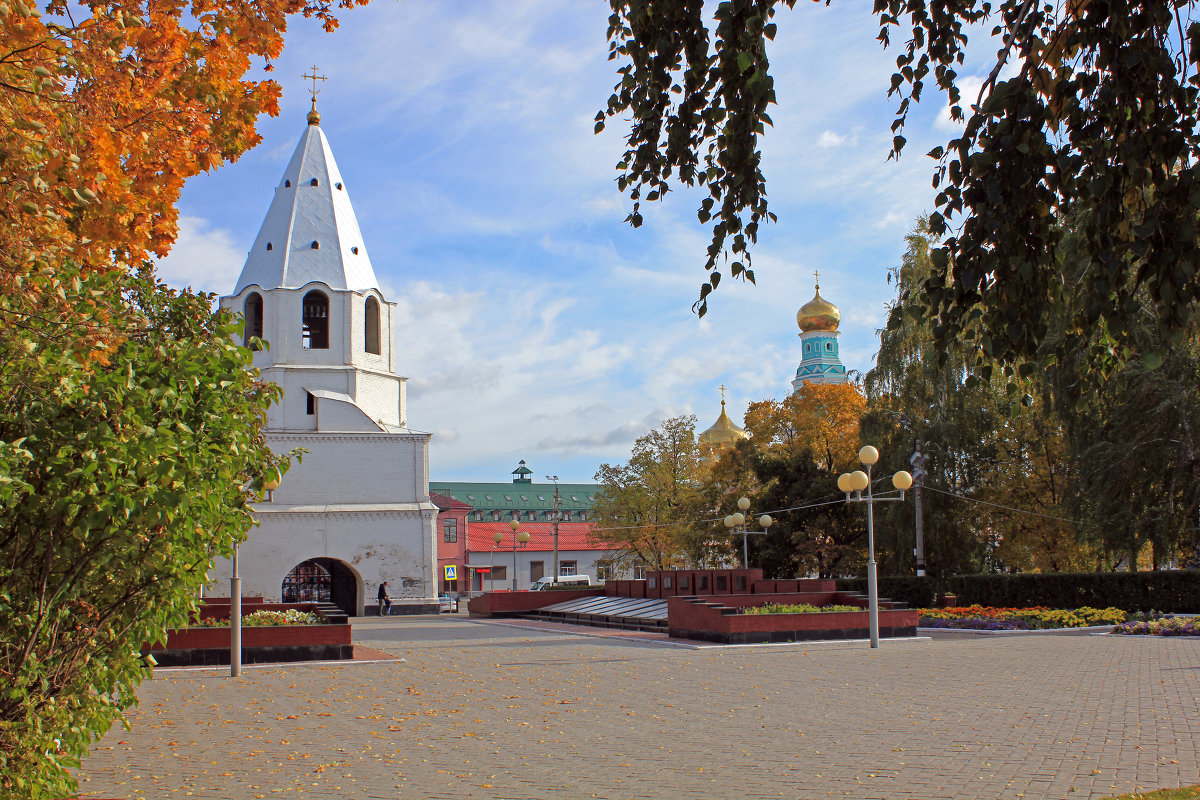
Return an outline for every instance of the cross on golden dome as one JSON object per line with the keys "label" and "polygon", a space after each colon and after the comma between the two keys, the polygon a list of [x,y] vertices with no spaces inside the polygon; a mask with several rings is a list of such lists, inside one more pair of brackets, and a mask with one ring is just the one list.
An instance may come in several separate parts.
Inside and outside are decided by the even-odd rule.
{"label": "cross on golden dome", "polygon": [[318,87],[317,81],[327,81],[326,76],[317,73],[318,66],[313,65],[311,74],[303,74],[301,77],[312,81],[312,88],[308,90],[311,95],[311,109],[307,117],[309,124],[318,124],[320,120],[320,116],[316,109],[316,96],[322,91]]}
{"label": "cross on golden dome", "polygon": [[819,272],[814,270],[814,276],[817,282],[814,298],[800,308],[796,316],[797,323],[802,332],[815,331],[837,331],[841,316],[839,309],[833,304],[821,297],[819,290]]}

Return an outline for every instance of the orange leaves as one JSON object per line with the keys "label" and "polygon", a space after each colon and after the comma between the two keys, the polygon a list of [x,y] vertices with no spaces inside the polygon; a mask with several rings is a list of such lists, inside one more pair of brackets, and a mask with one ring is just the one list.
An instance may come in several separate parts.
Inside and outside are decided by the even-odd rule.
{"label": "orange leaves", "polygon": [[5,4],[0,13],[0,50],[10,54],[0,65],[0,83],[10,88],[0,93],[0,152],[6,179],[0,188],[0,275],[26,275],[39,263],[54,266],[71,260],[97,272],[117,266],[134,267],[152,254],[166,254],[177,233],[176,202],[185,179],[235,159],[259,141],[254,122],[260,113],[278,113],[279,87],[272,82],[242,80],[254,60],[279,57],[288,15],[300,13],[331,23],[333,4],[325,0],[267,0],[258,3],[247,0],[119,0],[90,6],[91,16],[68,17],[62,0],[51,1],[42,17],[20,4]]}
{"label": "orange leaves", "polygon": [[832,471],[854,462],[859,444],[859,422],[866,409],[866,399],[855,384],[825,384],[805,383],[799,392],[779,401],[771,400],[750,404],[745,416],[745,425],[757,446],[779,448],[792,452],[806,448],[811,450],[816,461]]}

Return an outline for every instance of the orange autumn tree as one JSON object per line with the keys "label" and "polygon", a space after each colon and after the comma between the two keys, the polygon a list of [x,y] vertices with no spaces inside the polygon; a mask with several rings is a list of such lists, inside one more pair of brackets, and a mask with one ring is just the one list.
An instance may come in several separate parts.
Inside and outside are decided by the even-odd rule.
{"label": "orange autumn tree", "polygon": [[[319,17],[327,30],[336,27],[332,0],[197,0],[190,4],[173,0],[122,0],[76,4],[53,0],[40,9],[21,0],[0,3],[0,221],[0,295],[39,293],[43,281],[26,281],[30,275],[47,275],[49,301],[63,297],[49,276],[69,261],[88,272],[138,265],[151,254],[165,255],[176,235],[177,212],[174,207],[185,179],[236,158],[260,140],[254,126],[259,113],[277,114],[280,89],[273,81],[244,80],[256,58],[268,63],[280,54],[289,14]],[[348,7],[367,0],[337,0],[337,5]]]}
{"label": "orange autumn tree", "polygon": [[858,386],[852,383],[838,384],[805,383],[797,393],[789,395],[781,401],[771,400],[750,403],[743,424],[757,447],[781,451],[790,455],[806,449],[811,451],[816,462],[831,473],[854,462],[859,445],[859,422],[866,409],[866,400]]}

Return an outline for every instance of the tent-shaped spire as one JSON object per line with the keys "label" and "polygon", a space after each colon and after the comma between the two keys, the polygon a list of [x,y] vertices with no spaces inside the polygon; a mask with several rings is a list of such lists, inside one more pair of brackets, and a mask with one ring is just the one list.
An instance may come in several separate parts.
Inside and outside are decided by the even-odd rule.
{"label": "tent-shaped spire", "polygon": [[347,191],[328,143],[319,125],[319,116],[310,113],[309,122],[276,189],[276,193],[237,283],[234,294],[238,294],[247,286],[256,284],[265,289],[299,288],[312,281],[321,281],[336,290],[365,290],[379,287]]}

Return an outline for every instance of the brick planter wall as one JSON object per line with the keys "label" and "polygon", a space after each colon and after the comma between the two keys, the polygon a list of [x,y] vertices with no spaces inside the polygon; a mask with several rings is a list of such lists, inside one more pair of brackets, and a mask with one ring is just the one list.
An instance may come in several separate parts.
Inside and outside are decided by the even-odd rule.
{"label": "brick planter wall", "polygon": [[[758,605],[764,602],[799,602],[787,599],[796,595],[758,596],[749,597],[673,598],[668,599],[668,616],[671,637],[732,644],[868,638],[869,634],[869,620],[867,611],[796,614],[747,615],[737,613],[739,607]],[[881,603],[879,614],[880,637],[915,636],[918,613],[913,609],[891,609]],[[836,593],[828,602],[839,604],[854,604],[863,599],[859,596]]]}
{"label": "brick planter wall", "polygon": [[[242,660],[245,664],[318,660],[343,660],[353,658],[350,624],[334,625],[308,625],[261,627],[242,627]],[[170,631],[166,642],[142,651],[151,653],[160,666],[216,666],[230,664],[230,628],[192,628]]]}
{"label": "brick planter wall", "polygon": [[532,592],[528,591],[487,593],[470,599],[467,606],[470,616],[495,618],[516,617],[523,613],[536,610],[547,606],[580,598],[604,596],[606,592],[602,589],[581,589],[579,590],[555,590]]}
{"label": "brick planter wall", "polygon": [[[242,662],[246,664],[320,660],[352,660],[351,625],[344,621],[332,624],[254,627],[242,627]],[[229,627],[196,627],[168,631],[167,641],[143,647],[141,652],[152,654],[159,666],[217,666],[230,664],[231,633]],[[318,605],[311,603],[286,604],[265,602],[243,598],[243,616],[261,610],[285,611],[292,609],[318,613]],[[202,619],[229,619],[230,607],[227,597],[208,601],[200,608],[198,616]]]}

